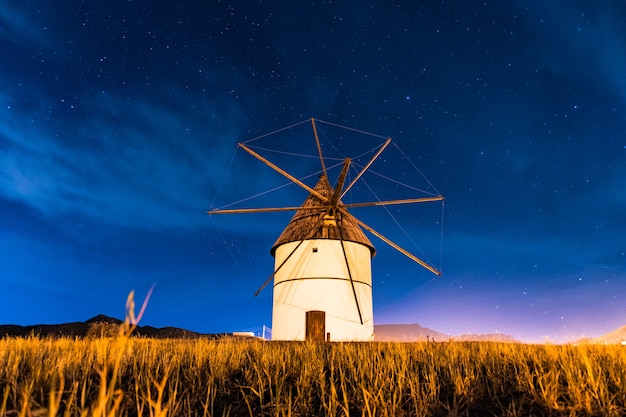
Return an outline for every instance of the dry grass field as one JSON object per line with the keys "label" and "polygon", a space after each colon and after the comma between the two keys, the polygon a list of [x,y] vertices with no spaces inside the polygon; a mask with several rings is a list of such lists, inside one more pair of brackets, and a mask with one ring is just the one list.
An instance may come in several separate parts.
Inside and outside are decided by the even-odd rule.
{"label": "dry grass field", "polygon": [[119,336],[76,339],[0,338],[0,416],[327,416],[530,416],[621,416],[626,414],[626,348],[619,345],[535,345],[477,342],[409,343],[293,343],[230,339],[216,340],[159,340],[130,337],[122,331]]}

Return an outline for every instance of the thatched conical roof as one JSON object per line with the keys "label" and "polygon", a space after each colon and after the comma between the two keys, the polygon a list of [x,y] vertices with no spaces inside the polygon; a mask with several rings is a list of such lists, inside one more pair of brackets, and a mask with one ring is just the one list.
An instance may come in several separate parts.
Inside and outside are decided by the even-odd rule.
{"label": "thatched conical roof", "polygon": [[[357,223],[351,214],[346,215],[338,211],[326,221],[320,221],[320,216],[328,214],[329,204],[320,199],[317,195],[311,193],[296,212],[287,226],[272,247],[270,251],[273,257],[277,247],[283,244],[308,239],[328,239],[349,241],[363,244],[370,248],[372,258],[375,253],[374,247]],[[325,175],[321,175],[319,180],[313,190],[330,199],[333,194],[333,189]],[[343,205],[339,201],[338,206]]]}

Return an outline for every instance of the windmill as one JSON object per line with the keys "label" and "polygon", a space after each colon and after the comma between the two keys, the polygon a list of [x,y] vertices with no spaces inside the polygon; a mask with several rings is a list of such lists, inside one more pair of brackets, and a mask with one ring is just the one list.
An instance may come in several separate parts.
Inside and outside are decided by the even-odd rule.
{"label": "windmill", "polygon": [[350,182],[346,185],[348,173],[352,163],[351,158],[344,158],[340,172],[333,187],[330,182],[315,119],[310,118],[322,171],[313,188],[267,159],[243,143],[238,143],[239,147],[308,192],[308,196],[300,206],[267,208],[215,209],[208,211],[208,215],[225,214],[295,211],[293,216],[270,250],[274,260],[274,271],[256,292],[255,297],[273,280],[272,340],[330,339],[340,341],[373,340],[373,312],[371,260],[375,254],[375,248],[363,231],[367,231],[404,255],[436,275],[441,275],[439,270],[401,247],[351,214],[349,210],[359,207],[387,206],[442,201],[444,196],[436,195],[426,197],[355,203],[345,203],[341,200],[377,159],[392,141],[388,137],[383,144]]}

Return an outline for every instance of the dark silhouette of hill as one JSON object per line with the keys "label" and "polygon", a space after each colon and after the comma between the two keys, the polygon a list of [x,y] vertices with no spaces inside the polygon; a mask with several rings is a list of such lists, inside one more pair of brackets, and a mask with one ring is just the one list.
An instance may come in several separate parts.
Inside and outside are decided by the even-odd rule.
{"label": "dark silhouette of hill", "polygon": [[[44,324],[24,326],[16,325],[0,325],[0,337],[27,337],[31,335],[41,337],[80,337],[105,335],[106,336],[113,336],[117,334],[117,329],[124,321],[103,315],[98,315],[86,321],[58,324]],[[458,336],[452,336],[415,324],[384,324],[375,326],[375,341],[417,342],[422,341],[435,341],[440,342],[452,340],[459,341],[482,341],[519,342],[511,336],[500,334],[469,334]],[[161,339],[169,338],[176,339],[185,339],[206,338],[215,339],[227,336],[227,334],[202,334],[174,327],[168,327],[158,328],[150,326],[137,326],[133,332],[133,336]]]}
{"label": "dark silhouette of hill", "polygon": [[[98,315],[84,322],[76,322],[60,324],[43,324],[26,326],[12,325],[0,325],[0,337],[12,336],[15,337],[27,337],[31,335],[41,337],[85,337],[91,334],[97,337],[99,330],[107,330],[107,335],[111,336],[110,332],[121,325],[124,321],[103,315]],[[173,327],[156,328],[151,326],[137,326],[133,332],[133,336],[154,338],[158,339],[171,338],[183,339],[206,338],[218,338],[224,336],[223,334],[203,334]]]}

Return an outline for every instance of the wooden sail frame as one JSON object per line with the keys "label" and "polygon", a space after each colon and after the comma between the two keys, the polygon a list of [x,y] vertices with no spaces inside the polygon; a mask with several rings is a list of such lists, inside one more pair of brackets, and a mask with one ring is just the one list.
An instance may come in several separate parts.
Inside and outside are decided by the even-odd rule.
{"label": "wooden sail frame", "polygon": [[[349,213],[347,209],[356,208],[408,204],[443,201],[444,197],[440,195],[426,197],[354,203],[344,204],[341,199],[355,184],[377,159],[393,140],[389,137],[370,160],[350,183],[344,188],[346,176],[351,163],[350,158],[345,158],[341,172],[330,198],[324,195],[307,185],[297,178],[251,149],[243,143],[239,143],[238,146],[254,157],[285,177],[321,200],[323,204],[318,206],[309,206],[306,210],[316,210],[320,212],[319,218],[305,235],[283,261],[256,292],[255,297],[269,284],[276,274],[298,249],[314,232],[324,221],[325,217],[340,213],[344,216],[350,216],[360,226],[394,249],[401,253],[427,270],[440,277],[441,271],[408,251]],[[208,215],[224,214],[261,213],[302,210],[302,206],[291,206],[289,207],[247,208],[235,209],[215,209],[207,211]],[[360,321],[363,325],[361,312],[344,245],[344,241],[339,228],[339,238],[344,255]],[[311,117],[311,121],[321,165],[323,176],[328,175],[317,130],[315,119]]]}
{"label": "wooden sail frame", "polygon": [[[405,199],[381,201],[377,201],[360,203],[353,203],[341,204],[345,209],[356,208],[395,205],[417,203],[443,201],[444,197],[440,195],[439,196]],[[290,207],[280,207],[258,208],[226,209],[216,209],[207,211],[207,214],[211,215],[216,214],[231,214],[254,213],[270,212],[291,211],[296,211],[300,209],[300,206],[294,206]],[[328,206],[318,206],[309,208],[313,209],[320,209],[328,208]]]}

